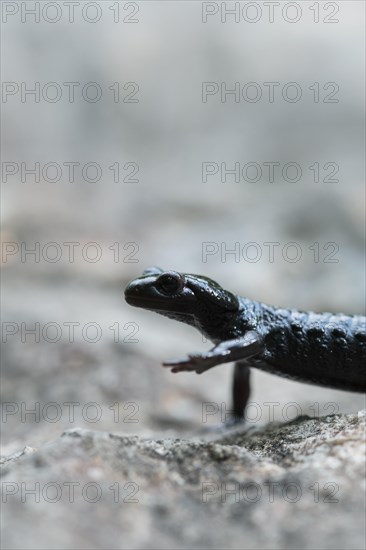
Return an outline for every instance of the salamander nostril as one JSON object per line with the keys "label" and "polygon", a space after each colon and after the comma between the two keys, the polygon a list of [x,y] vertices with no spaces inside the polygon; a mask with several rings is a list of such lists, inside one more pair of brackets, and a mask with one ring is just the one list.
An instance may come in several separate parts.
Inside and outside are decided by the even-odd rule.
{"label": "salamander nostril", "polygon": [[127,296],[133,294],[135,294],[139,292],[139,284],[135,281],[131,281],[126,287],[124,292],[126,297]]}

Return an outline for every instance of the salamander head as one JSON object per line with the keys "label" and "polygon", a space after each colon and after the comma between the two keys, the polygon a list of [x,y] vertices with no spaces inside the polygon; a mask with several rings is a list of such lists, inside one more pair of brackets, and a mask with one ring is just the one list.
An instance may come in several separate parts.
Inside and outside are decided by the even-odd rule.
{"label": "salamander head", "polygon": [[150,310],[200,328],[207,332],[207,328],[216,326],[223,322],[226,315],[238,310],[239,302],[236,296],[225,290],[214,281],[206,277],[199,275],[180,273],[173,271],[167,271],[154,267],[144,271],[142,276],[130,281],[125,290],[125,298],[128,304]]}

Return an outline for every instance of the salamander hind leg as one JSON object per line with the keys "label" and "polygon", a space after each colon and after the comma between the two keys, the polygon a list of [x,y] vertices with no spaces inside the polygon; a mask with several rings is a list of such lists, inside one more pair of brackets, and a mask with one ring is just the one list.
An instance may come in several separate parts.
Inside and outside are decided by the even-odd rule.
{"label": "salamander hind leg", "polygon": [[239,361],[235,363],[232,385],[232,408],[230,416],[226,422],[229,426],[234,424],[243,423],[245,419],[244,413],[250,394],[250,369],[245,362]]}

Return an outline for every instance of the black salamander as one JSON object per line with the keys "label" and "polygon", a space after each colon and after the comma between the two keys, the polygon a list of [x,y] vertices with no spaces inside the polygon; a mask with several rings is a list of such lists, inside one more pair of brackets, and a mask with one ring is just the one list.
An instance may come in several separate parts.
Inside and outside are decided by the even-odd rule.
{"label": "black salamander", "polygon": [[242,420],[250,392],[250,367],[255,367],[270,373],[298,381],[343,390],[358,392],[366,392],[366,317],[327,313],[317,313],[278,308],[235,295],[225,290],[214,281],[204,276],[167,271],[154,267],[144,271],[142,276],[131,281],[125,289],[125,298],[128,304],[156,312],[173,319],[193,326],[215,344],[212,349],[201,354],[191,354],[179,360],[166,361],[162,364],[173,372],[192,371],[200,374],[217,365],[234,361],[235,365],[232,391],[233,401],[233,420]]}

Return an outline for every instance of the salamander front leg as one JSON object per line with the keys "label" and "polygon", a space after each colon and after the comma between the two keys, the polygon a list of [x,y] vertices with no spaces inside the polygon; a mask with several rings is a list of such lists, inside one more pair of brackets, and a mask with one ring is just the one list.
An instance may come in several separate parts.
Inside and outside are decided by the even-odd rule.
{"label": "salamander front leg", "polygon": [[251,330],[243,337],[222,342],[207,352],[202,354],[190,354],[186,357],[178,360],[165,361],[162,366],[171,368],[171,372],[175,373],[184,371],[193,372],[200,374],[219,364],[246,359],[259,354],[263,351],[263,343],[259,334]]}

